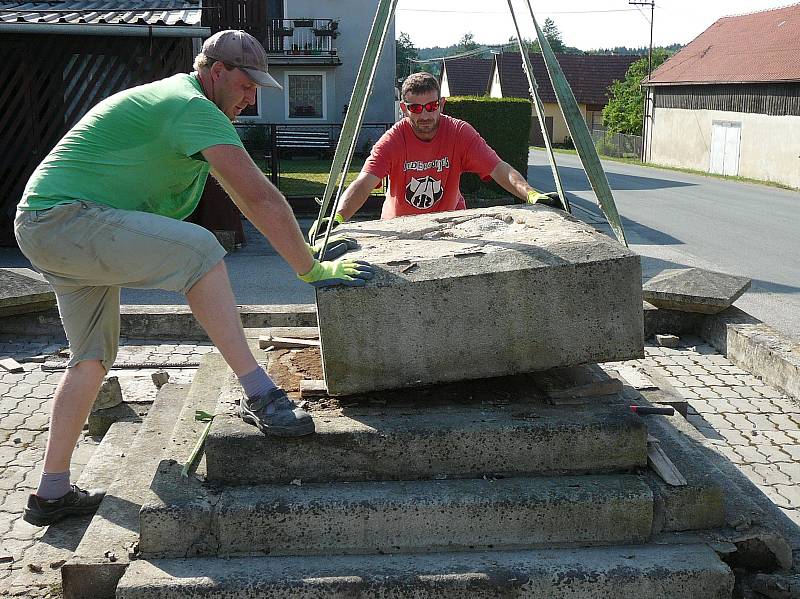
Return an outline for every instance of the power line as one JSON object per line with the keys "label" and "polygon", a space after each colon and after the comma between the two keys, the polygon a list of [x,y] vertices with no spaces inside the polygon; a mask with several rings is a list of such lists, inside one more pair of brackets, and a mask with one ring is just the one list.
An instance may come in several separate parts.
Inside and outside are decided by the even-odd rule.
{"label": "power line", "polygon": [[[398,8],[396,12],[412,12],[435,13],[462,14],[489,14],[504,15],[508,13],[502,11],[470,11],[462,10],[409,8]],[[624,12],[632,12],[638,9],[616,9],[594,10],[572,11],[538,11],[543,14],[550,15],[583,14],[615,13]]]}
{"label": "power line", "polygon": [[517,41],[499,45],[489,45],[459,54],[448,56],[426,59],[408,59],[409,62],[418,63],[422,63],[437,62],[443,60],[466,57],[487,52],[488,50],[490,52],[495,49],[501,49],[517,45]]}

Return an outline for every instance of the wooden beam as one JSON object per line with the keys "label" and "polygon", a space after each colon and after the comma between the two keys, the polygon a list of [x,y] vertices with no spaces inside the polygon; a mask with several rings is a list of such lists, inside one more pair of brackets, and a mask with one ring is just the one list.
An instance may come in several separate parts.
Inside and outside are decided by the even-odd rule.
{"label": "wooden beam", "polygon": [[685,478],[660,446],[660,442],[654,437],[649,434],[647,440],[648,460],[648,464],[662,479],[667,484],[671,486],[685,486],[688,484]]}

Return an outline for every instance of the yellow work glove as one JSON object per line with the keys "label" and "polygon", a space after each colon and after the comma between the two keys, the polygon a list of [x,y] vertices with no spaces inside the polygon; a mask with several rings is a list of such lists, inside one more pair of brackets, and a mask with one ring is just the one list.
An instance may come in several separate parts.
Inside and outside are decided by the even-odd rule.
{"label": "yellow work glove", "polygon": [[[327,217],[320,219],[313,222],[309,231],[308,238],[312,245],[316,242],[317,233],[320,232],[322,235],[327,229],[330,218]],[[334,217],[334,221],[332,227],[332,231],[341,224],[345,222],[344,217],[338,212]]]}
{"label": "yellow work glove", "polygon": [[364,286],[367,280],[373,278],[374,272],[371,266],[367,262],[342,260],[320,262],[316,259],[312,268],[308,273],[298,274],[298,278],[318,288],[338,285],[349,286]]}
{"label": "yellow work glove", "polygon": [[529,190],[527,196],[527,204],[540,204],[552,207],[564,209],[559,195],[557,192],[541,193],[535,190]]}
{"label": "yellow work glove", "polygon": [[[355,239],[344,236],[331,236],[329,240],[323,260],[335,260],[351,249],[354,249],[359,246]],[[320,259],[320,254],[324,240],[322,237],[316,244],[312,245],[306,244],[312,256],[317,259]]]}

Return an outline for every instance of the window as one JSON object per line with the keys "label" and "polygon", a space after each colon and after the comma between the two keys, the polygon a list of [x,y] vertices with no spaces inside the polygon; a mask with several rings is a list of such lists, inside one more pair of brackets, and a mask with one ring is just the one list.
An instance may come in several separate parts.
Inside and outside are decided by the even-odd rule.
{"label": "window", "polygon": [[326,94],[325,89],[325,73],[309,73],[287,73],[286,86],[287,94],[288,118],[307,119],[324,119]]}

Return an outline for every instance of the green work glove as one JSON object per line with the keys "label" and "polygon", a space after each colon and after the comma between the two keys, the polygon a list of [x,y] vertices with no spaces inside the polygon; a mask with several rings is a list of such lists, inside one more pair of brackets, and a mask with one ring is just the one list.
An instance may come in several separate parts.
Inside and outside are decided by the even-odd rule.
{"label": "green work glove", "polygon": [[364,286],[367,280],[373,278],[374,272],[371,266],[366,262],[345,260],[320,262],[315,259],[312,269],[307,273],[297,276],[302,280],[318,288],[340,285],[347,286]]}
{"label": "green work glove", "polygon": [[564,209],[558,192],[552,192],[544,194],[534,190],[530,190],[527,195],[527,204],[540,204],[556,208]]}
{"label": "green work glove", "polygon": [[[314,221],[311,226],[308,236],[309,241],[314,245],[318,231],[322,234],[327,231],[328,223],[331,220],[327,217]],[[345,222],[344,217],[339,213],[337,213],[334,218],[334,222],[332,226],[332,231],[341,224]]]}
{"label": "green work glove", "polygon": [[[351,249],[355,249],[358,245],[355,239],[344,236],[332,236],[329,240],[323,260],[335,260]],[[315,259],[320,259],[320,252],[325,239],[320,239],[314,246],[306,244],[310,252]]]}

